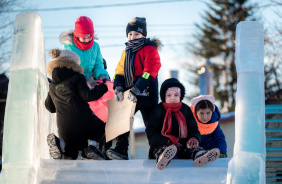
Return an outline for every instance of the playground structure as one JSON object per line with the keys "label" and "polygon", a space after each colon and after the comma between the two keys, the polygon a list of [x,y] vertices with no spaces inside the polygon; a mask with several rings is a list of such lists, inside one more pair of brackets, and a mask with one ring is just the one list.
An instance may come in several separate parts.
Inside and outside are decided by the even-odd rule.
{"label": "playground structure", "polygon": [[201,168],[196,168],[191,160],[173,160],[164,171],[158,171],[155,167],[155,160],[104,161],[60,160],[50,160],[46,138],[50,132],[57,132],[54,114],[50,114],[45,108],[44,103],[48,89],[48,85],[45,67],[45,55],[41,19],[37,13],[20,13],[16,18],[14,32],[14,39],[10,72],[10,79],[5,118],[3,149],[3,168],[0,178],[0,183],[20,183],[24,184],[47,183],[173,183],[265,183],[265,139],[264,98],[263,45],[263,26],[257,22],[242,22],[238,24],[236,38],[236,66],[238,74],[238,83],[236,100],[235,123],[235,144],[233,158],[220,159]]}

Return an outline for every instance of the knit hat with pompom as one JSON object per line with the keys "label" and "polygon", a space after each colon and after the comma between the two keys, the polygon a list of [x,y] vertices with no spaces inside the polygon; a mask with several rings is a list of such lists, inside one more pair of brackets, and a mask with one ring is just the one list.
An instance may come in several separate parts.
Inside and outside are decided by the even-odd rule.
{"label": "knit hat with pompom", "polygon": [[53,60],[52,60],[48,63],[46,68],[47,72],[48,75],[52,77],[52,73],[55,68],[61,68],[65,67],[69,69],[71,69],[79,73],[84,73],[84,71],[83,67],[80,66],[80,57],[74,52],[70,50],[64,50],[56,49],[52,49],[49,53]]}
{"label": "knit hat with pompom", "polygon": [[68,59],[73,61],[79,65],[80,63],[80,57],[74,52],[70,50],[64,50],[56,49],[52,49],[50,52],[50,56],[55,59],[55,58],[64,57],[68,57]]}
{"label": "knit hat with pompom", "polygon": [[126,28],[126,35],[128,38],[128,33],[131,31],[135,31],[140,33],[144,36],[146,37],[147,35],[147,29],[146,18],[142,17],[135,17],[131,19],[128,24]]}

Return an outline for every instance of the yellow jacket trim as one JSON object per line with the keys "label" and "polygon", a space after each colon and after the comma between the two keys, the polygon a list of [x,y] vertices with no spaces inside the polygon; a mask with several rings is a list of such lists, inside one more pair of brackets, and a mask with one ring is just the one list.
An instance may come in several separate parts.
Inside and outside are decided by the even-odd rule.
{"label": "yellow jacket trim", "polygon": [[115,70],[115,75],[120,75],[124,76],[124,68],[125,54],[126,56],[125,50],[123,50],[120,60]]}

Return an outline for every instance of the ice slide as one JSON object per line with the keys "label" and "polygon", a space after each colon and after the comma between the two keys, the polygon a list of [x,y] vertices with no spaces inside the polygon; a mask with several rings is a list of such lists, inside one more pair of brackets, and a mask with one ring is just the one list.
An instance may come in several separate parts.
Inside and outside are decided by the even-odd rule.
{"label": "ice slide", "polygon": [[[165,170],[159,172],[155,167],[155,160],[104,161],[86,161],[52,160],[49,155],[46,137],[50,132],[57,132],[55,118],[43,107],[48,88],[45,69],[45,57],[41,19],[37,13],[20,13],[16,18],[14,32],[14,39],[10,72],[10,79],[5,118],[3,149],[3,169],[0,175],[0,183],[11,184],[60,184],[113,183],[177,183],[181,184],[186,183],[264,183],[264,163],[265,158],[264,135],[264,108],[262,88],[263,84],[263,60],[263,27],[256,22],[241,22],[237,28],[237,40],[240,60],[236,64],[240,64],[239,79],[245,86],[238,88],[236,112],[236,140],[233,159],[220,159],[197,169],[191,160],[173,160]],[[251,112],[241,108],[250,103],[255,106]],[[250,84],[252,89],[244,90]],[[254,104],[253,99],[261,99]],[[247,76],[249,72],[251,76]],[[242,51],[243,44],[245,45]]]}

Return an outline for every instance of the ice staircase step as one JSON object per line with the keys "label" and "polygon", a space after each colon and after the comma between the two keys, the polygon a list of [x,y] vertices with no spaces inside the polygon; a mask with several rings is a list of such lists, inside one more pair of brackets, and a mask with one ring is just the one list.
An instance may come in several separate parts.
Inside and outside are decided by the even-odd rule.
{"label": "ice staircase step", "polygon": [[37,184],[79,184],[102,183],[122,184],[120,183],[136,184],[147,183],[152,184],[170,184],[168,183],[179,184],[188,183],[192,184],[205,183],[213,184],[226,183],[226,178],[228,166],[229,158],[221,158],[212,163],[210,163],[201,167],[195,167],[192,160],[172,160],[170,164],[164,170],[160,171],[156,169],[156,160],[135,160],[121,161],[117,160],[105,161],[92,161],[78,160],[74,161],[66,160],[61,160],[41,159],[37,177]]}

